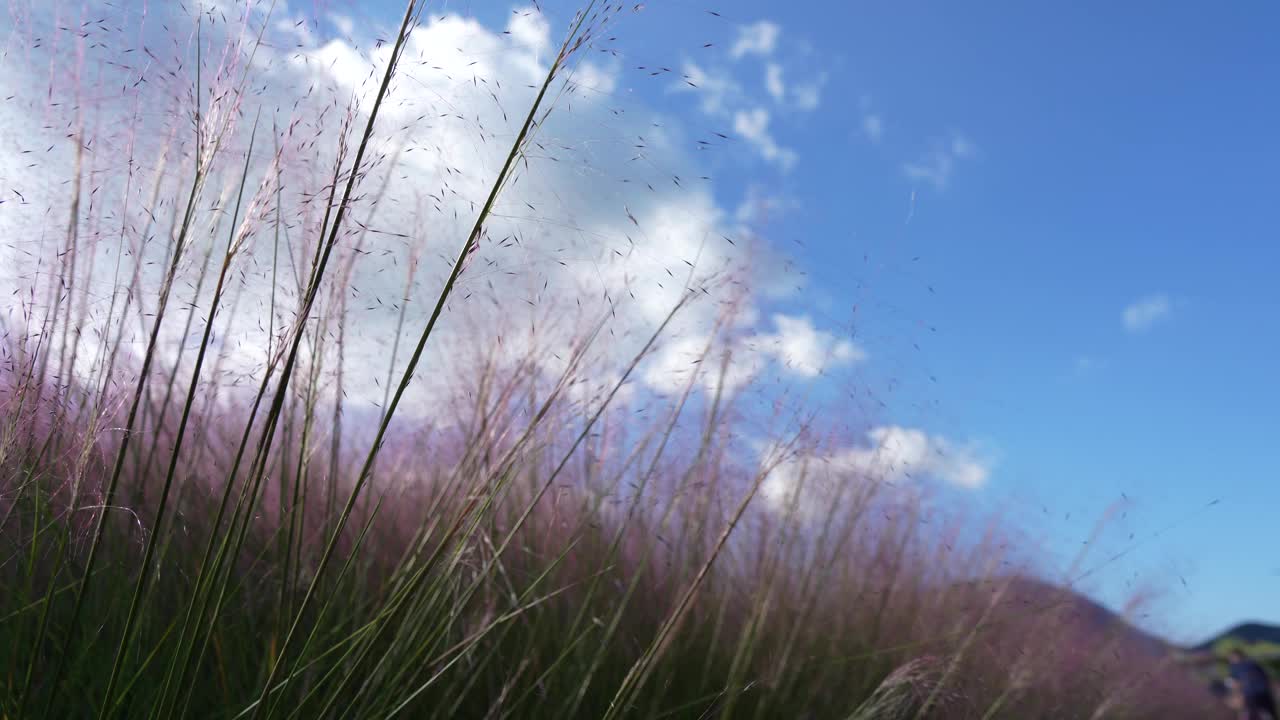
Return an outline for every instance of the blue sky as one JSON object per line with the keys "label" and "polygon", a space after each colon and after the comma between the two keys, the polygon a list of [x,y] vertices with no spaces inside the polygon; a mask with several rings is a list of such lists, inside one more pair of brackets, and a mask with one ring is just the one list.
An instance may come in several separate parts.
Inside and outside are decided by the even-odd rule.
{"label": "blue sky", "polygon": [[[787,301],[841,319],[852,302],[864,302],[872,383],[905,376],[888,409],[894,420],[977,442],[992,460],[992,476],[977,501],[1021,520],[1061,558],[1071,557],[1114,501],[1130,500],[1108,526],[1106,550],[1087,557],[1085,567],[1101,564],[1111,552],[1132,551],[1091,578],[1089,588],[1114,605],[1132,591],[1122,580],[1134,571],[1165,591],[1146,624],[1180,639],[1194,639],[1243,619],[1280,620],[1280,567],[1275,523],[1280,502],[1280,384],[1275,375],[1280,344],[1280,242],[1274,210],[1280,194],[1280,103],[1273,90],[1280,73],[1280,48],[1273,41],[1280,10],[1268,3],[771,3],[746,1],[718,7],[657,4],[618,27],[627,63],[721,70],[751,97],[737,105],[767,108],[774,142],[795,154],[793,168],[748,152],[711,161],[726,205],[754,186],[784,208],[767,231],[809,274],[805,291]],[[692,94],[661,90],[639,71],[622,74],[622,84],[695,127],[727,127],[727,117],[703,114]],[[787,84],[816,83],[821,101],[811,110],[787,93],[776,103],[768,90],[768,64],[777,63]],[[743,28],[764,21],[778,28],[769,50],[732,55]]]}
{"label": "blue sky", "polygon": [[[781,3],[741,0],[727,6],[659,2],[618,22],[612,102],[654,108],[693,139],[724,131],[737,145],[697,156],[723,208],[739,207],[747,198],[770,210],[761,232],[805,274],[801,291],[776,300],[775,308],[845,327],[855,318],[856,339],[872,358],[854,376],[885,401],[883,421],[922,429],[973,448],[991,474],[982,489],[954,491],[957,501],[1002,514],[1044,547],[1050,566],[1067,567],[1100,521],[1105,532],[1084,557],[1085,588],[1116,608],[1141,588],[1157,588],[1157,603],[1138,622],[1178,640],[1194,641],[1242,619],[1280,622],[1280,557],[1274,552],[1280,491],[1280,382],[1274,377],[1280,345],[1280,246],[1274,210],[1280,194],[1280,103],[1274,91],[1280,60],[1273,34],[1280,12],[1273,4],[940,2]],[[511,7],[466,2],[440,6],[497,28],[511,21]],[[573,3],[542,3],[558,29]],[[363,18],[387,23],[398,3],[390,3]]]}

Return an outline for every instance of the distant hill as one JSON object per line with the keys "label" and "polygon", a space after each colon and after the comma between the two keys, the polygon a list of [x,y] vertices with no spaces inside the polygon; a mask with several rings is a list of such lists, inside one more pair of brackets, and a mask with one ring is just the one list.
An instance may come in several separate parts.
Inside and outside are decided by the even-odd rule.
{"label": "distant hill", "polygon": [[1261,643],[1280,645],[1280,626],[1254,622],[1248,622],[1237,625],[1214,636],[1202,643],[1188,649],[1193,652],[1207,652],[1213,649],[1219,642],[1229,639],[1250,645]]}
{"label": "distant hill", "polygon": [[1126,619],[1080,592],[1026,576],[1011,579],[1008,589],[1008,601],[1041,612],[1051,611],[1057,613],[1061,621],[1068,622],[1078,634],[1100,638],[1105,637],[1118,640],[1131,651],[1143,655],[1162,656],[1174,649],[1168,642],[1135,626]]}
{"label": "distant hill", "polygon": [[1245,622],[1223,631],[1194,646],[1177,646],[1132,624],[1126,619],[1080,592],[1028,576],[1004,578],[1005,588],[1003,603],[1009,609],[1029,614],[1054,613],[1056,622],[1069,624],[1075,632],[1084,636],[1107,637],[1116,640],[1138,655],[1157,656],[1175,653],[1185,659],[1209,661],[1213,659],[1212,651],[1221,641],[1230,639],[1249,646],[1271,646],[1262,651],[1265,657],[1280,657],[1280,626],[1257,622]]}
{"label": "distant hill", "polygon": [[1144,631],[1123,617],[1076,590],[1024,574],[981,581],[958,582],[953,588],[962,594],[973,593],[982,608],[993,599],[997,604],[989,611],[989,617],[996,618],[1017,637],[1044,632],[1046,625],[1053,626],[1060,637],[1074,638],[1077,650],[1086,656],[1104,646],[1109,657],[1137,661],[1164,657],[1178,650],[1162,638]]}

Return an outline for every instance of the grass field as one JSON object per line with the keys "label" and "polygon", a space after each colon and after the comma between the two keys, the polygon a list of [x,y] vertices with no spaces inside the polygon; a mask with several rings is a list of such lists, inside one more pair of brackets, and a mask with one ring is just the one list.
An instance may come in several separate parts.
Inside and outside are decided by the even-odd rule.
{"label": "grass field", "polygon": [[[1076,595],[1028,580],[1036,559],[1017,528],[939,509],[923,486],[890,482],[892,471],[833,455],[834,441],[868,418],[860,405],[833,406],[741,372],[729,347],[745,311],[738,286],[750,273],[722,248],[694,263],[667,256],[637,181],[615,191],[636,237],[598,239],[587,220],[549,221],[564,165],[588,174],[601,150],[584,86],[598,54],[626,43],[626,6],[586,4],[521,85],[477,79],[462,60],[443,70],[424,59],[424,34],[446,10],[410,1],[397,28],[355,57],[333,56],[333,85],[286,84],[272,68],[323,66],[288,49],[272,4],[61,9],[15,4],[6,55],[7,86],[28,115],[6,176],[30,180],[4,199],[11,304],[4,316],[0,403],[0,717],[417,718],[1210,718],[1209,696],[1123,628],[1082,618]],[[541,295],[568,263],[549,247],[641,248],[628,266],[592,265],[585,276],[615,285]],[[658,352],[674,344],[688,351],[666,394],[636,390]],[[456,113],[457,92],[493,97],[483,119]],[[433,70],[428,106],[402,101]],[[634,153],[631,136],[599,142]],[[482,159],[463,172],[458,147]],[[642,322],[618,320],[634,306]]]}

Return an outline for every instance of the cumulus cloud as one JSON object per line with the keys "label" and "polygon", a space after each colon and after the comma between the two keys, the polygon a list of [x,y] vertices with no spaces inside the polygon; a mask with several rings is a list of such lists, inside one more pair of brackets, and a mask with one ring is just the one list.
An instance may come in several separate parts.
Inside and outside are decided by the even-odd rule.
{"label": "cumulus cloud", "polygon": [[776,328],[774,333],[759,336],[753,340],[761,351],[771,354],[788,371],[804,377],[816,377],[830,367],[867,360],[867,353],[849,340],[837,340],[833,334],[816,328],[809,317],[775,314],[773,318]]}
{"label": "cumulus cloud", "polygon": [[892,426],[873,429],[868,436],[876,445],[876,449],[871,455],[852,449],[850,459],[862,467],[876,467],[884,469],[886,478],[898,479],[921,473],[934,477],[955,486],[968,489],[976,489],[985,485],[990,471],[986,464],[977,457],[971,448],[957,445],[945,438],[928,434],[922,430]]}
{"label": "cumulus cloud", "polygon": [[754,357],[742,354],[726,356],[724,347],[716,345],[711,334],[699,334],[677,338],[663,344],[643,369],[643,381],[652,389],[666,395],[675,395],[682,392],[691,382],[710,393],[720,391],[730,395],[756,376],[761,368]]}
{"label": "cumulus cloud", "polygon": [[1172,310],[1172,305],[1168,297],[1162,294],[1153,294],[1140,299],[1125,307],[1122,313],[1122,321],[1126,330],[1132,333],[1142,332],[1148,330],[1158,323],[1168,318]]}
{"label": "cumulus cloud", "polygon": [[[763,498],[775,509],[788,509],[794,501],[802,513],[813,514],[828,510],[840,498],[849,496],[851,488],[863,483],[881,483],[893,486],[900,486],[913,480],[932,478],[957,488],[975,490],[985,486],[990,474],[990,466],[972,448],[920,429],[897,426],[881,426],[868,431],[866,444],[819,454],[799,454],[786,458],[772,469],[761,488]],[[769,464],[776,462],[775,450],[764,453],[763,462]]]}
{"label": "cumulus cloud", "polygon": [[525,10],[513,14],[508,23],[507,32],[516,43],[536,53],[544,54],[551,49],[550,21],[541,13],[533,10]]}
{"label": "cumulus cloud", "polygon": [[736,60],[748,55],[767,56],[774,52],[782,29],[773,22],[762,20],[757,22],[739,27],[737,33],[737,37],[730,50],[730,57]]}
{"label": "cumulus cloud", "polygon": [[927,182],[940,191],[946,189],[949,184],[955,168],[959,161],[973,157],[977,151],[976,145],[964,135],[956,133],[948,141],[936,141],[933,147],[918,160],[903,165],[903,172],[910,180]]}
{"label": "cumulus cloud", "polygon": [[[723,282],[736,277],[739,289],[777,285],[777,271],[748,263],[742,223],[719,205],[683,139],[681,123],[639,103],[618,114],[614,100],[590,91],[616,83],[616,67],[581,58],[552,93],[563,101],[543,120],[497,204],[428,349],[401,413],[429,413],[430,399],[468,346],[519,355],[536,349],[546,370],[562,368],[569,339],[603,314],[611,319],[599,350],[599,377],[607,381],[688,290],[698,294],[669,328],[666,349],[649,360],[637,379],[658,392],[670,386],[684,358],[704,345],[727,303]],[[549,21],[535,10],[514,13],[502,28],[456,14],[431,15],[412,33],[390,100],[383,108],[352,209],[344,226],[322,309],[334,313],[340,300],[359,321],[347,323],[345,392],[351,402],[382,402],[400,312],[406,313],[397,374],[485,197],[555,49]],[[361,128],[390,49],[369,37],[321,40],[294,19],[273,24],[251,70],[251,108],[264,107],[258,147],[272,147],[263,128],[276,128],[288,175],[283,194],[286,242],[314,243],[323,214],[318,210],[342,125]],[[93,244],[103,271],[80,280],[100,305],[86,309],[98,318],[121,297],[138,252],[143,285],[155,286],[164,255],[171,198],[150,221],[152,181],[165,192],[189,174],[189,82],[179,73],[169,78],[157,70],[151,80],[99,101],[92,110],[107,121],[92,147],[135,155],[134,168],[160,169],[131,183],[106,155],[89,157],[96,203],[130,211],[122,255],[114,238]],[[38,242],[63,226],[75,156],[64,123],[53,123],[41,82],[49,76],[49,59],[10,53],[0,74],[0,92],[17,97],[0,111],[8,132],[0,147],[0,184],[23,193],[25,200],[3,204],[0,285],[6,295],[28,287],[30,276],[49,282],[58,242]],[[298,308],[298,264],[282,268],[275,292],[271,232],[260,227],[235,266],[234,311],[221,314],[213,349],[227,358],[222,371],[233,383],[259,376],[267,350]],[[775,320],[773,327],[735,327],[740,336],[788,338],[785,370],[801,380],[830,362],[852,362],[859,354],[810,325],[789,327]],[[226,170],[210,179],[194,233],[202,244],[182,264],[175,303],[207,303],[208,283],[199,299],[191,297],[204,249],[227,212],[234,189],[236,172]],[[769,115],[765,110],[734,123],[755,149],[783,167],[795,160],[768,135]],[[243,162],[252,112],[229,114],[233,125],[220,163],[231,170]],[[771,350],[744,354],[728,381],[740,385],[756,373],[754,360],[782,357]],[[753,324],[766,297],[748,292],[731,300]],[[181,322],[168,322],[161,350],[169,354],[192,339],[181,336]],[[127,324],[126,352],[146,347],[134,324]],[[134,84],[139,69],[122,63],[105,69]],[[264,176],[268,151],[261,151],[251,171],[252,184]],[[68,104],[76,89],[58,86],[51,100]],[[176,49],[156,62],[178,68],[183,50]],[[173,4],[169,26],[180,26],[185,9]],[[309,257],[315,245],[286,248],[298,258]],[[53,146],[32,164],[30,150]],[[154,292],[138,298],[154,311]],[[206,83],[238,76],[207,74]],[[141,106],[138,126],[125,122]]]}
{"label": "cumulus cloud", "polygon": [[[851,341],[837,338],[834,334],[817,328],[810,317],[772,314],[773,331],[740,333],[736,340],[722,345],[713,344],[710,334],[690,336],[664,345],[645,369],[645,382],[664,393],[673,394],[682,390],[694,376],[709,391],[720,389],[731,394],[770,367],[776,368],[779,374],[798,379],[813,379],[833,368],[863,362],[868,358],[866,351]],[[751,325],[755,324],[756,318],[750,317]]]}

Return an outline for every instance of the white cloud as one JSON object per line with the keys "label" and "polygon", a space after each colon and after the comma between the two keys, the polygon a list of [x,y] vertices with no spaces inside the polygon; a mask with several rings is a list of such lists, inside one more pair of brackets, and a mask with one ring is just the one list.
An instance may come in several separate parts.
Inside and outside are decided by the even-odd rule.
{"label": "white cloud", "polygon": [[748,55],[768,56],[774,53],[781,30],[777,24],[763,20],[752,24],[739,27],[737,38],[730,51],[730,56],[736,60]]}
{"label": "white cloud", "polygon": [[753,379],[762,369],[761,358],[754,353],[735,351],[725,358],[726,347],[714,342],[710,334],[696,334],[675,339],[662,345],[641,371],[643,380],[651,389],[666,395],[674,395],[683,391],[692,380],[710,394],[720,390],[729,395]]}
{"label": "white cloud", "polygon": [[607,67],[591,63],[585,63],[575,68],[571,78],[572,82],[575,87],[600,95],[610,95],[617,89],[617,65]]}
{"label": "white cloud", "polygon": [[[425,356],[401,413],[423,412],[468,349],[500,347],[514,357],[536,348],[545,372],[564,366],[559,352],[583,325],[609,311],[608,340],[598,343],[598,378],[614,378],[619,359],[628,358],[688,288],[708,288],[671,327],[664,346],[637,379],[661,391],[690,352],[701,349],[720,314],[728,279],[741,280],[736,288],[768,288],[780,283],[775,266],[750,267],[739,220],[717,204],[711,184],[698,182],[697,158],[686,150],[679,122],[637,104],[620,116],[596,93],[575,91],[578,86],[612,87],[616,70],[587,56],[577,64],[563,102],[538,126],[536,139],[503,193]],[[503,32],[457,14],[433,15],[413,32],[390,102],[383,106],[363,179],[328,276],[334,289],[347,261],[353,263],[347,295],[353,319],[346,334],[346,394],[351,401],[380,401],[411,255],[419,258],[405,321],[405,337],[414,339],[509,147],[509,142],[552,56],[550,25],[538,12],[513,14]],[[272,27],[251,71],[252,107],[264,106],[263,127],[298,128],[281,142],[287,169],[282,209],[291,242],[313,242],[320,219],[309,197],[320,197],[349,98],[356,99],[351,125],[360,128],[388,57],[388,46],[361,49],[341,38],[322,42],[295,21]],[[10,131],[0,142],[0,185],[24,192],[25,204],[6,202],[0,224],[0,288],[7,296],[41,268],[44,281],[58,243],[31,241],[65,218],[65,179],[73,173],[74,155],[63,142],[33,165],[23,153],[65,140],[65,127],[48,124],[47,95],[37,80],[49,76],[50,60],[11,52],[0,64],[0,92],[17,98],[0,108],[0,119]],[[228,378],[243,380],[260,372],[270,329],[291,321],[298,301],[292,272],[282,272],[273,318],[270,312],[272,245],[258,237],[236,261],[236,313],[225,313],[215,336]],[[95,106],[104,118],[127,118],[135,105],[151,108],[137,128],[130,122],[106,123],[95,147],[128,148],[137,133],[134,168],[163,168],[166,189],[189,168],[181,149],[162,157],[167,137],[188,143],[187,78],[157,71],[149,80]],[[796,378],[811,377],[824,366],[857,360],[860,352],[805,322],[757,327],[764,290],[736,290],[740,337],[778,337],[778,350],[735,353],[728,384],[741,384],[774,358]],[[95,203],[136,213],[127,226],[151,230],[149,242],[130,236],[148,260],[142,282],[154,287],[165,247],[164,233],[144,218],[153,176],[126,183],[121,168],[107,163],[97,169]],[[207,242],[222,214],[209,210],[233,188],[253,113],[231,113],[237,124],[199,206],[196,236]],[[786,168],[795,155],[772,140],[765,109],[734,116],[720,106],[736,88],[728,81],[704,101],[728,116],[757,153]],[[93,313],[102,314],[121,286],[109,271],[92,278]],[[201,252],[193,251],[181,269],[175,304],[189,303]],[[96,243],[103,268],[116,266],[115,239]],[[165,324],[166,348],[189,342],[176,321]],[[383,177],[392,180],[376,211],[370,203]],[[357,220],[373,229],[356,255]],[[264,151],[251,170],[254,184],[264,174]],[[643,144],[593,141],[606,137],[644,138]],[[144,348],[145,340],[129,335],[125,350]],[[176,4],[164,7],[180,23],[185,10]],[[403,368],[408,340],[400,344],[397,373]],[[260,127],[257,147],[273,147]],[[722,236],[739,237],[739,248],[722,241]],[[126,255],[121,265],[128,274],[134,257]],[[154,294],[140,293],[141,302],[154,303]]]}
{"label": "white cloud", "polygon": [[[975,490],[985,486],[990,474],[989,463],[980,457],[972,447],[959,445],[941,436],[931,435],[924,430],[897,426],[881,426],[868,431],[866,445],[850,447],[821,454],[800,454],[787,458],[772,470],[762,486],[762,496],[775,510],[787,510],[794,501],[802,514],[811,516],[829,511],[841,497],[847,498],[852,487],[864,483],[881,483],[901,488],[913,480],[932,478],[958,488]],[[770,450],[763,454],[762,463],[767,464],[776,459]]]}
{"label": "white cloud", "polygon": [[1168,296],[1161,294],[1156,294],[1142,298],[1127,306],[1122,313],[1122,321],[1125,328],[1130,332],[1141,332],[1149,329],[1157,323],[1167,318],[1173,309]]}
{"label": "white cloud", "polygon": [[507,31],[516,43],[540,55],[545,55],[551,48],[551,40],[550,23],[544,15],[536,10],[527,9],[513,14],[507,25]]}
{"label": "white cloud", "polygon": [[725,392],[733,392],[757,376],[772,362],[781,373],[802,379],[814,379],[831,368],[866,361],[867,353],[851,341],[838,339],[832,333],[816,328],[809,317],[773,314],[774,332],[747,334],[733,342],[713,343],[710,334],[694,334],[663,344],[644,368],[644,382],[666,395],[680,392],[694,376],[710,392],[723,385]]}
{"label": "white cloud", "polygon": [[[972,448],[957,445],[942,437],[929,435],[922,430],[891,426],[874,429],[868,436],[878,444],[871,467],[883,467],[887,478],[899,479],[922,473],[961,488],[976,489],[985,485],[990,471],[986,464],[976,456]],[[859,457],[855,449],[853,458]]]}
{"label": "white cloud", "polygon": [[762,107],[756,107],[749,110],[742,110],[734,113],[734,131],[755,148],[762,158],[776,164],[785,172],[793,168],[798,158],[793,150],[780,146],[769,132],[770,112]]}
{"label": "white cloud", "polygon": [[756,337],[753,342],[762,351],[773,355],[782,366],[792,373],[806,377],[815,377],[824,372],[828,367],[864,361],[867,356],[864,350],[848,340],[838,340],[830,333],[818,330],[807,316],[794,317],[776,313],[773,317],[777,332]]}
{"label": "white cloud", "polygon": [[775,101],[780,103],[784,101],[786,94],[786,86],[782,78],[783,70],[782,66],[776,63],[769,63],[766,67],[765,82],[765,86],[770,95]]}
{"label": "white cloud", "polygon": [[938,190],[945,190],[949,183],[958,160],[971,158],[977,153],[977,146],[963,134],[955,133],[947,142],[935,142],[933,148],[917,161],[904,164],[903,173],[912,180],[928,182]]}

